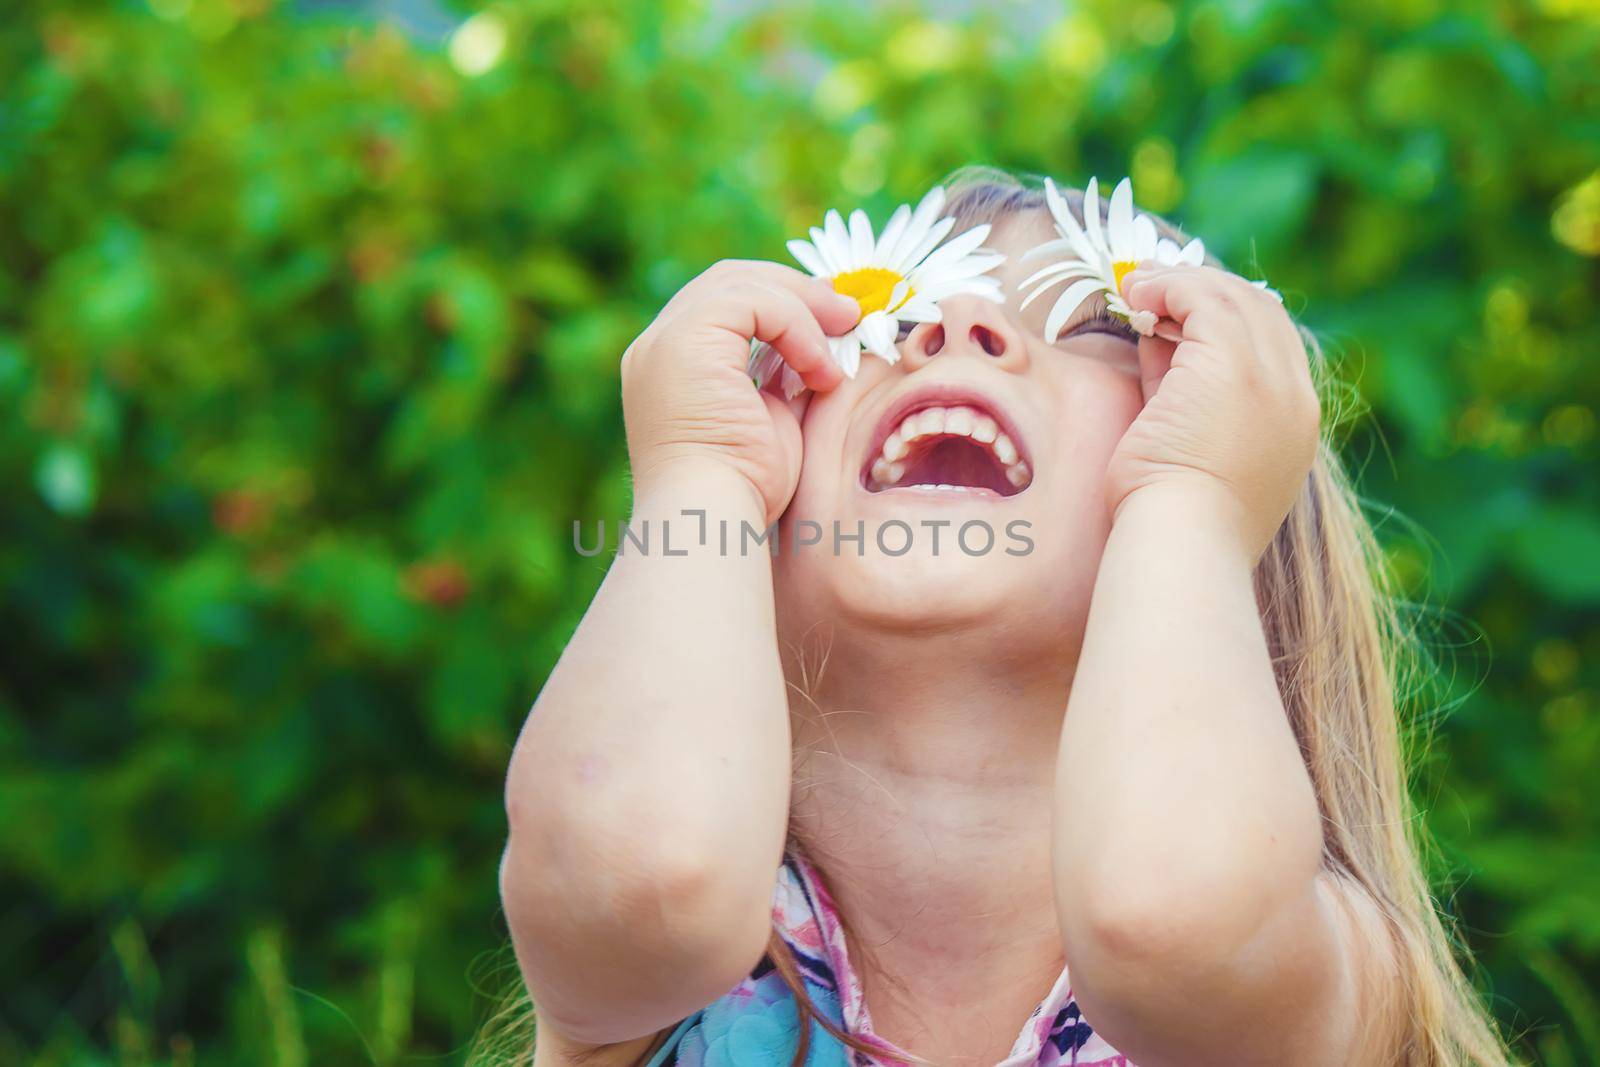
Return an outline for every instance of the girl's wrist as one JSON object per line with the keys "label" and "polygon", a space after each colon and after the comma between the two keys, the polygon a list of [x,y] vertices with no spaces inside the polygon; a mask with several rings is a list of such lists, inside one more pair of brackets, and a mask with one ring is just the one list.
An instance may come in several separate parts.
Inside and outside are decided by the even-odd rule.
{"label": "girl's wrist", "polygon": [[1263,539],[1258,529],[1259,523],[1237,493],[1219,479],[1197,474],[1190,476],[1165,478],[1149,482],[1127,493],[1117,505],[1113,514],[1113,532],[1148,524],[1172,540],[1174,549],[1194,543],[1193,534],[1201,537],[1207,546],[1235,559],[1248,571],[1253,568],[1270,537]]}
{"label": "girl's wrist", "polygon": [[765,501],[752,481],[728,463],[715,457],[685,454],[659,461],[635,473],[633,519],[670,518],[687,513],[693,517],[703,512],[709,521],[748,522],[759,527],[765,525]]}

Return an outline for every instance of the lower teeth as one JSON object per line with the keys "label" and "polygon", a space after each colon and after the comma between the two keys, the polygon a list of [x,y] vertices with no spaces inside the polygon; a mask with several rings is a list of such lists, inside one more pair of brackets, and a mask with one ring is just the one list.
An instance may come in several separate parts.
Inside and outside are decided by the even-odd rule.
{"label": "lower teeth", "polygon": [[[982,487],[941,483],[905,482],[899,481],[905,474],[905,464],[901,462],[891,462],[881,458],[873,465],[870,474],[871,483],[878,489],[897,488],[916,488],[973,492],[983,491]],[[1005,476],[1012,486],[1020,490],[1031,484],[1031,473],[1024,462],[1016,462],[1005,469]]]}

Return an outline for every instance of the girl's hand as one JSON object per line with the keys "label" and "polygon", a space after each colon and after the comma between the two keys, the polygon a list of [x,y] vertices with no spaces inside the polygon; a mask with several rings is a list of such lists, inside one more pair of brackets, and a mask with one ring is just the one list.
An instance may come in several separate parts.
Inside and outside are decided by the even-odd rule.
{"label": "girl's hand", "polygon": [[1181,341],[1146,336],[1139,341],[1140,372],[1146,404],[1121,440],[1108,467],[1110,502],[1114,514],[1132,494],[1177,483],[1214,493],[1233,514],[1245,550],[1255,559],[1271,540],[1301,490],[1317,451],[1320,410],[1304,343],[1278,299],[1236,276],[1211,267],[1149,265],[1128,274],[1123,290],[1128,305],[1176,323]]}
{"label": "girl's hand", "polygon": [[854,325],[860,309],[853,299],[838,294],[825,282],[772,262],[720,261],[683,287],[623,355],[621,370],[624,416],[636,495],[642,495],[681,465],[710,462],[740,474],[757,493],[769,522],[782,513],[796,488],[802,455],[799,419],[806,403],[804,396],[791,403],[755,388],[746,370],[752,336],[771,345],[812,391],[832,389],[843,376],[830,354],[824,333],[842,334]]}

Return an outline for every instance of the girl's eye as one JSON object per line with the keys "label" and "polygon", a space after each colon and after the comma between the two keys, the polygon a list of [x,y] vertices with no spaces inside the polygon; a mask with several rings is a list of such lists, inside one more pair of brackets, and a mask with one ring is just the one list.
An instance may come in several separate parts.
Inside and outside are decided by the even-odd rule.
{"label": "girl's eye", "polygon": [[1138,343],[1139,337],[1130,325],[1102,306],[1094,314],[1078,323],[1069,333],[1063,335],[1062,340],[1085,333],[1103,333],[1134,344]]}

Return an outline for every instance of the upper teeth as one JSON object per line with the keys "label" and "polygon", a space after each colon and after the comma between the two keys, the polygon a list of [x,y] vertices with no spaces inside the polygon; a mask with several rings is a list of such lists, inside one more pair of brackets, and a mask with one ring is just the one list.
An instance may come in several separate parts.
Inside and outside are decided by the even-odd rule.
{"label": "upper teeth", "polygon": [[969,406],[924,408],[908,415],[883,443],[880,456],[874,460],[870,473],[874,488],[884,488],[898,484],[906,471],[906,464],[901,461],[907,456],[912,442],[924,437],[943,435],[965,436],[987,447],[1003,466],[1008,480],[1019,489],[1027,487],[1032,478],[1027,463],[1020,459],[1014,443],[1000,428],[993,418]]}

